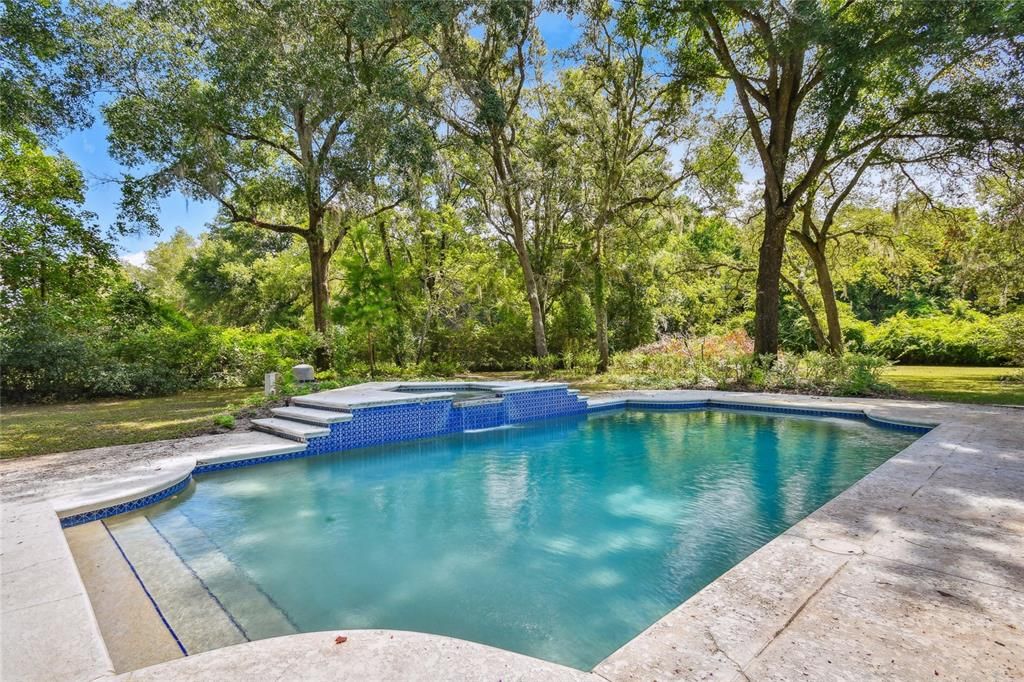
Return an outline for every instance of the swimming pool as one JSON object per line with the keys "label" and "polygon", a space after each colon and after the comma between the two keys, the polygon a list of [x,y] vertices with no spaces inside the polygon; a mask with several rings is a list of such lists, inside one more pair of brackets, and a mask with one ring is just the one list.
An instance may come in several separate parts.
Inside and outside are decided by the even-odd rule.
{"label": "swimming pool", "polygon": [[[782,416],[704,409],[687,411],[628,410],[534,422],[480,433],[466,433],[203,474],[178,497],[129,516],[107,520],[113,536],[126,540],[131,523],[148,523],[194,573],[245,639],[325,629],[384,628],[430,632],[481,642],[588,670],[674,607],[917,438],[915,434],[848,419]],[[193,626],[186,618],[172,623],[179,630]]]}

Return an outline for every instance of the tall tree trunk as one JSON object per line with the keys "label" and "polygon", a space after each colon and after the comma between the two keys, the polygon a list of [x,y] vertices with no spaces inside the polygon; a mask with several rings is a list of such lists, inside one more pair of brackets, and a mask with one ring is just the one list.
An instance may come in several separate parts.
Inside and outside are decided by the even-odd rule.
{"label": "tall tree trunk", "polygon": [[765,229],[759,255],[759,261],[756,284],[755,313],[754,321],[755,335],[755,355],[777,355],[779,348],[779,320],[780,286],[786,229],[792,214],[770,206],[770,202],[766,196]]}
{"label": "tall tree trunk", "polygon": [[829,344],[826,338],[817,315],[803,291],[793,282],[783,274],[782,279],[797,300],[809,323],[818,350],[826,353],[829,349]]}
{"label": "tall tree trunk", "polygon": [[530,306],[532,327],[534,339],[536,357],[543,358],[548,355],[543,309],[536,279],[530,260],[522,230],[518,229],[515,232],[513,242],[523,274],[528,301]]}
{"label": "tall tree trunk", "polygon": [[[378,236],[381,240],[386,263],[389,273],[389,287],[390,293],[397,307],[401,299],[397,287],[392,250],[385,217],[381,216],[377,221]],[[405,363],[405,357],[402,348],[402,344],[405,337],[405,328],[403,311],[398,310],[395,332],[396,337],[393,352],[393,358],[397,367],[403,367]]]}
{"label": "tall tree trunk", "polygon": [[824,307],[828,332],[828,341],[830,352],[835,355],[841,355],[845,350],[841,325],[833,281],[831,277],[830,270],[824,250],[825,246],[821,244],[818,248],[808,251],[815,269],[815,273]]}
{"label": "tall tree trunk", "polygon": [[826,252],[827,238],[821,236],[813,237],[806,231],[802,233],[793,231],[797,240],[805,250],[815,270],[815,275],[825,312],[827,328],[828,352],[838,356],[842,354],[845,350],[842,331],[834,285],[832,280]]}
{"label": "tall tree trunk", "polygon": [[310,259],[312,282],[312,305],[315,331],[323,337],[327,346],[318,347],[314,360],[317,369],[324,370],[330,367],[331,355],[329,331],[327,315],[327,307],[329,303],[329,294],[328,283],[330,255],[326,248],[324,237],[318,231],[307,234],[306,238]]}
{"label": "tall tree trunk", "polygon": [[604,237],[603,230],[599,226],[595,233],[594,290],[594,305],[596,340],[599,354],[598,373],[606,373],[609,365],[609,355],[607,321],[607,307],[604,276]]}
{"label": "tall tree trunk", "polygon": [[418,364],[422,362],[433,316],[433,298],[429,288],[426,292],[426,309],[423,321],[422,329],[418,340],[415,358],[415,363]]}

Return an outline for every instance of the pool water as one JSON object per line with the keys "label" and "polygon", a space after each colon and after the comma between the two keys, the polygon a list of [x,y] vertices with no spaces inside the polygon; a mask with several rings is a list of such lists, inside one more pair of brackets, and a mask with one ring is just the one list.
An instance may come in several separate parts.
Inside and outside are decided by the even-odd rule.
{"label": "pool water", "polygon": [[[297,631],[382,628],[431,632],[484,643],[587,670],[717,577],[913,441],[918,436],[853,420],[710,411],[632,411],[541,421],[524,426],[451,436],[204,474],[179,498],[143,512],[186,563],[200,565],[211,550],[222,554],[236,569],[206,577],[205,585],[228,612],[268,622],[260,636],[268,636],[282,617]],[[258,589],[238,590],[239,575]]]}

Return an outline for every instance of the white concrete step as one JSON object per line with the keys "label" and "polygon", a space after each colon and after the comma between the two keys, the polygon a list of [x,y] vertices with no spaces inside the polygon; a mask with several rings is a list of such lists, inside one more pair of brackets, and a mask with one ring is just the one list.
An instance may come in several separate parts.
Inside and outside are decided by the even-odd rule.
{"label": "white concrete step", "polygon": [[330,431],[329,427],[318,426],[292,420],[274,417],[274,418],[255,419],[250,422],[256,429],[294,440],[305,441],[312,437],[328,435]]}
{"label": "white concrete step", "polygon": [[626,399],[619,397],[598,397],[596,398],[590,397],[587,399],[589,407],[594,407],[606,405],[612,405],[625,407],[626,403]]}
{"label": "white concrete step", "polygon": [[214,464],[244,460],[281,454],[286,454],[303,451],[306,447],[304,443],[298,443],[292,438],[281,438],[264,433],[253,432],[246,434],[232,435],[232,444],[218,448],[196,452],[197,465]]}
{"label": "white concrete step", "polygon": [[303,422],[315,425],[326,426],[333,423],[346,422],[352,419],[352,413],[295,406],[282,407],[272,408],[271,411],[276,417]]}

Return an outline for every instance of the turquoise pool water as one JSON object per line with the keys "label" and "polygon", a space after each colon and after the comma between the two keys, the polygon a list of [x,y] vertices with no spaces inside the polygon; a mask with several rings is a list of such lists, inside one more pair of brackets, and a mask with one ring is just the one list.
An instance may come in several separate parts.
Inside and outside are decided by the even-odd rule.
{"label": "turquoise pool water", "polygon": [[[203,578],[206,587],[253,638],[272,635],[285,619],[298,631],[364,628],[398,629],[449,634],[587,670],[708,583],[913,441],[918,436],[850,420],[707,411],[623,411],[588,417],[541,421],[520,427],[445,437],[204,474],[182,496],[144,512],[155,528]],[[212,551],[235,568],[202,573]]]}

